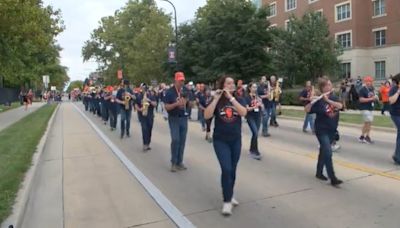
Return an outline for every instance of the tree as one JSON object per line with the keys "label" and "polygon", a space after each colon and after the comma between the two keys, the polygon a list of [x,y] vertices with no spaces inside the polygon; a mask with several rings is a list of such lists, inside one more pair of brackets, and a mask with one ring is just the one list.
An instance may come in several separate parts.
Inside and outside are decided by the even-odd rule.
{"label": "tree", "polygon": [[189,77],[195,80],[200,81],[213,82],[222,74],[230,74],[235,77],[247,80],[259,77],[267,72],[270,60],[265,49],[270,44],[270,36],[267,30],[269,24],[266,20],[267,12],[265,8],[257,10],[250,1],[243,0],[209,0],[206,5],[198,10],[194,21],[180,26],[179,56],[180,64]]}
{"label": "tree", "polygon": [[[50,75],[52,79],[58,86],[63,86],[68,78],[66,74],[66,68],[60,65],[59,56],[61,49],[56,43],[55,39],[64,29],[60,10],[54,10],[51,6],[44,7],[41,0],[27,0],[23,1],[15,0],[3,0],[0,4],[0,73],[3,77],[7,86],[23,86],[25,83],[31,87],[35,85],[41,85],[42,75]],[[56,74],[51,75],[51,71],[56,72]]]}
{"label": "tree", "polygon": [[270,52],[272,56],[272,65],[275,71],[278,75],[287,76],[291,84],[297,84],[305,82],[307,80],[315,80],[320,76],[325,74],[332,75],[336,72],[339,62],[337,58],[341,53],[341,48],[330,35],[327,20],[319,14],[314,12],[308,12],[300,19],[293,16],[290,18],[289,25],[287,30],[279,29],[273,29],[273,40]]}
{"label": "tree", "polygon": [[123,68],[124,77],[136,83],[145,82],[149,83],[151,79],[163,80],[164,76],[163,64],[167,58],[167,54],[166,49],[172,37],[172,28],[170,24],[170,17],[167,15],[151,1],[146,1],[130,0],[125,7],[117,11],[113,16],[102,18],[99,27],[92,32],[91,39],[85,42],[82,52],[84,61],[91,59],[95,59],[99,64],[99,71],[104,78],[106,83],[115,83],[117,70]]}
{"label": "tree", "polygon": [[66,91],[67,92],[69,93],[70,92],[76,88],[80,89],[81,91],[83,90],[83,86],[84,82],[80,80],[74,80],[76,81],[71,81]]}

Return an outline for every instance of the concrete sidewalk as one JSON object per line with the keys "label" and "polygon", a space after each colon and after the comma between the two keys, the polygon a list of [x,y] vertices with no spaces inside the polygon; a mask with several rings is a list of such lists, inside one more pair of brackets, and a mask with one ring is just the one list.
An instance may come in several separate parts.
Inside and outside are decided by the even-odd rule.
{"label": "concrete sidewalk", "polygon": [[69,227],[73,228],[86,227],[106,228],[115,227],[176,227],[141,186],[122,165],[89,125],[75,109],[71,103],[63,103],[55,117],[55,121],[50,132],[45,149],[41,158],[27,206],[22,226],[31,228],[40,227]]}
{"label": "concrete sidewalk", "polygon": [[10,110],[6,111],[7,112],[0,113],[0,131],[1,131],[19,120],[35,111],[44,105],[45,103],[34,102],[32,105],[33,106],[29,106],[27,111],[24,110],[24,106]]}

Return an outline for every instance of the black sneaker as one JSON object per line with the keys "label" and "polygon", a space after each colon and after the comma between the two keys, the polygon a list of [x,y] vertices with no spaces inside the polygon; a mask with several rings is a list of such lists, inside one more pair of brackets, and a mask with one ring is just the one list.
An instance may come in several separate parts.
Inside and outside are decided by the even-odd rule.
{"label": "black sneaker", "polygon": [[366,143],[365,137],[364,136],[360,136],[359,138],[359,142],[362,143]]}
{"label": "black sneaker", "polygon": [[336,178],[331,180],[331,185],[333,186],[337,186],[343,183],[343,181],[339,179]]}
{"label": "black sneaker", "polygon": [[316,178],[321,180],[326,181],[329,179],[322,174],[318,174],[317,173]]}
{"label": "black sneaker", "polygon": [[392,158],[394,162],[396,165],[400,165],[400,162],[393,154]]}
{"label": "black sneaker", "polygon": [[374,140],[373,142],[369,136],[367,136],[366,135],[365,140],[368,144],[374,144]]}

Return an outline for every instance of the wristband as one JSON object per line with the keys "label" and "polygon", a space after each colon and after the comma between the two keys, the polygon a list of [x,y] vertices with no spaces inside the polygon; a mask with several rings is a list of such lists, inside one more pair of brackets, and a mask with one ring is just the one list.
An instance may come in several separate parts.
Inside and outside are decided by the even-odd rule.
{"label": "wristband", "polygon": [[235,97],[233,97],[228,100],[231,102],[233,102],[235,99]]}

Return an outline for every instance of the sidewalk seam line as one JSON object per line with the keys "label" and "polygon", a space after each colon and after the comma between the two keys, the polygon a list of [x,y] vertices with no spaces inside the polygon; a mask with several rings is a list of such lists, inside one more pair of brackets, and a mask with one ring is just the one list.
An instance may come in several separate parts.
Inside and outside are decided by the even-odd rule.
{"label": "sidewalk seam line", "polygon": [[138,181],[142,185],[146,191],[154,200],[172,221],[179,227],[184,227],[186,228],[195,227],[183,214],[182,212],[178,210],[166,196],[145,176],[126,156],[97,126],[80,110],[76,104],[73,104],[75,108],[89,124],[111,150],[114,154],[128,170]]}

